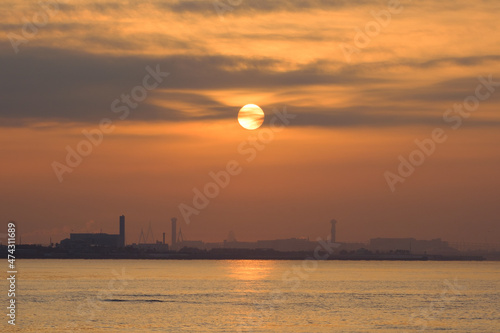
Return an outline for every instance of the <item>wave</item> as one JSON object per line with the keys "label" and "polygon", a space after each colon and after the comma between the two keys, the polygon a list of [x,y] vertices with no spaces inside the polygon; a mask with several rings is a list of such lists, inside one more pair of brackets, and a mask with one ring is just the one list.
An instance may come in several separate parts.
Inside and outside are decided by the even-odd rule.
{"label": "wave", "polygon": [[148,303],[154,303],[159,302],[157,303],[169,302],[173,302],[175,301],[168,300],[150,299],[131,299],[105,299],[101,301],[110,302],[129,302]]}

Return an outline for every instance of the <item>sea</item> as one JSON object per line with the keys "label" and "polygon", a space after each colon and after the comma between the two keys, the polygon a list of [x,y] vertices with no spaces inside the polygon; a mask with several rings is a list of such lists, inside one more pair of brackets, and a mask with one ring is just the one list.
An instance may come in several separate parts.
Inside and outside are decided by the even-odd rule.
{"label": "sea", "polygon": [[395,332],[500,332],[500,262],[375,261],[255,260],[68,260],[18,260],[16,282],[16,326],[10,325],[6,315],[0,325],[0,332],[254,332]]}

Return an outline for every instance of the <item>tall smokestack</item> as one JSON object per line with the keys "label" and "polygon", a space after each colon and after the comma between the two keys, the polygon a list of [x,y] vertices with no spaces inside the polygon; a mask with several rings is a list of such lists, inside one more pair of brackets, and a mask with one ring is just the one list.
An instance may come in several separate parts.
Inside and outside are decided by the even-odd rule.
{"label": "tall smokestack", "polygon": [[172,249],[175,249],[176,245],[176,223],[177,219],[175,217],[171,219],[171,245]]}
{"label": "tall smokestack", "polygon": [[126,246],[125,245],[125,216],[121,214],[119,222],[120,236],[121,240],[120,241],[122,247]]}
{"label": "tall smokestack", "polygon": [[165,231],[163,234],[163,246],[165,243]]}
{"label": "tall smokestack", "polygon": [[330,242],[335,243],[336,241],[336,225],[337,221],[333,219],[329,222],[331,222],[331,237]]}

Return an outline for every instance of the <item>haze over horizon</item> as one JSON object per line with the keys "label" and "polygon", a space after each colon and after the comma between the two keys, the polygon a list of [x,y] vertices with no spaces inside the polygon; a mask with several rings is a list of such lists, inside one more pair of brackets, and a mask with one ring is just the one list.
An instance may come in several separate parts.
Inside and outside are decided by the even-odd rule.
{"label": "haze over horizon", "polygon": [[[397,9],[390,9],[387,1],[247,1],[221,9],[216,1],[58,1],[44,7],[34,0],[1,2],[4,15],[0,27],[4,37],[0,43],[0,68],[3,78],[0,91],[0,148],[2,159],[0,220],[16,220],[24,243],[58,242],[73,232],[118,232],[118,215],[127,216],[126,243],[138,242],[141,227],[147,230],[150,220],[157,239],[169,231],[169,218],[177,216],[186,240],[222,241],[231,230],[239,241],[299,237],[327,237],[331,218],[337,220],[338,241],[363,241],[378,237],[407,237],[493,243],[500,239],[500,65],[500,36],[496,30],[500,2],[491,0],[469,1],[401,1]],[[214,181],[210,174],[226,170],[230,161],[236,161],[241,170],[186,224],[178,205],[193,205],[194,190]],[[408,162],[419,147],[415,140],[428,143],[436,129],[442,129],[443,142],[435,142],[432,151],[399,182],[388,184],[387,172],[398,175],[402,157]],[[246,104],[257,104],[265,113],[264,125],[255,131],[242,128],[238,122],[238,111]],[[68,166],[66,155],[91,137],[91,152]],[[42,11],[49,19],[34,31],[23,31],[24,18],[33,23]],[[274,129],[273,110],[292,115],[279,131]],[[379,32],[364,32],[369,22],[378,22]],[[480,91],[476,111],[467,111]],[[357,37],[361,30],[370,39],[363,44]],[[60,172],[62,164],[72,171]]]}

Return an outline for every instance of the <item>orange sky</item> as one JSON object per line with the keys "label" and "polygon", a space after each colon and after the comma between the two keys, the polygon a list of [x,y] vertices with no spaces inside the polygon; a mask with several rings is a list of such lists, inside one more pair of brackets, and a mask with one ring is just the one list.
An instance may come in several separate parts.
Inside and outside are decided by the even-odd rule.
{"label": "orange sky", "polygon": [[[24,242],[47,243],[68,237],[70,231],[118,233],[118,215],[127,215],[127,243],[138,242],[141,227],[147,229],[150,220],[157,239],[167,231],[169,218],[177,215],[186,240],[223,241],[231,229],[239,240],[327,236],[330,218],[337,219],[339,241],[364,241],[374,237],[442,238],[454,241],[496,242],[499,236],[500,160],[500,86],[480,87],[488,95],[457,129],[442,118],[446,111],[475,93],[481,77],[500,82],[500,36],[496,31],[500,3],[492,1],[403,2],[401,12],[391,14],[391,22],[370,37],[370,43],[347,59],[340,46],[356,47],[356,32],[375,22],[371,12],[389,11],[386,1],[369,1],[357,6],[348,1],[309,2],[307,6],[299,1],[260,1],[244,2],[219,16],[211,1],[103,1],[67,1],[45,10],[35,1],[3,1],[0,7],[6,14],[0,26],[5,37],[0,46],[2,88],[0,93],[1,221],[17,220]],[[243,170],[186,225],[178,205],[192,205],[193,188],[202,189],[211,179],[208,173],[223,170],[231,159],[237,161]],[[448,138],[402,183],[396,183],[394,193],[384,177],[385,172],[397,173],[400,155],[407,159],[417,147],[414,141],[428,139],[435,128],[443,129]],[[62,174],[62,183],[54,171],[54,161],[66,165],[66,147],[76,148],[85,138],[81,131],[97,130],[102,119],[109,119],[114,127],[71,172]],[[252,161],[246,161],[252,138],[270,134],[274,108],[296,116],[260,150]],[[243,130],[237,121],[238,110],[245,104],[258,104],[267,115],[263,127],[254,131]],[[23,16],[33,22],[44,13],[49,20],[30,35],[23,31]],[[139,96],[142,90],[146,94],[133,108],[120,100],[123,94]],[[151,70],[170,74],[155,78]],[[142,88],[159,81],[154,89]]]}

